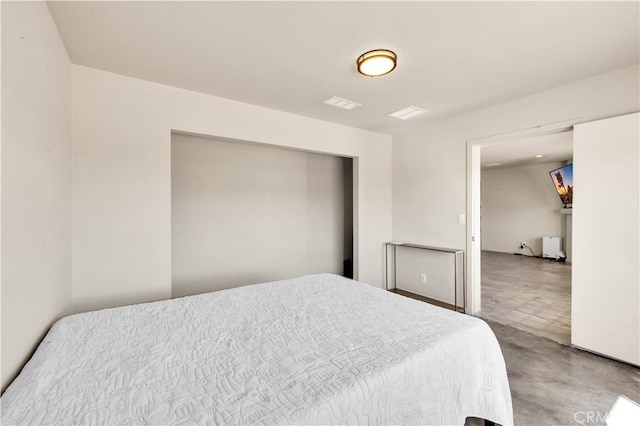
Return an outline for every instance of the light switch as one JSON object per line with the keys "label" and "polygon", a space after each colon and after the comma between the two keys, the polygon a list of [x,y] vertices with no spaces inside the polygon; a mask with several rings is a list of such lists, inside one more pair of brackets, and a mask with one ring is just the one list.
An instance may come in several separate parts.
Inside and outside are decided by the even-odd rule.
{"label": "light switch", "polygon": [[466,218],[465,213],[459,213],[457,216],[457,223],[461,225],[464,225],[466,222]]}

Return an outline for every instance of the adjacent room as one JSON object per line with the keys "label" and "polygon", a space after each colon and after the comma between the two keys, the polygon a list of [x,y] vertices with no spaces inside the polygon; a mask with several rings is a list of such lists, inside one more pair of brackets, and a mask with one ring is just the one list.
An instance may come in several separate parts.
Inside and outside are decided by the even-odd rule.
{"label": "adjacent room", "polygon": [[640,5],[637,1],[515,2],[410,1],[1,1],[0,319],[1,423],[6,425],[331,424],[501,425],[634,424],[640,413]]}
{"label": "adjacent room", "polygon": [[[573,170],[573,135],[570,129],[552,133],[498,142],[482,148],[481,193],[481,236],[482,246],[481,317],[547,338],[563,344],[571,344],[571,266]],[[561,173],[559,182],[556,173]]]}

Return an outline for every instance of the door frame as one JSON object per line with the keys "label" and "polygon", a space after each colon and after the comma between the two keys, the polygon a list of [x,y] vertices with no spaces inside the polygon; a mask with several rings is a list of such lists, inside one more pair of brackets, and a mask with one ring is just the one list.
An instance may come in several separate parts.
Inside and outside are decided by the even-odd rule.
{"label": "door frame", "polygon": [[583,121],[583,116],[565,120],[479,138],[467,140],[466,159],[467,172],[466,193],[467,197],[466,208],[467,225],[466,230],[466,274],[467,292],[466,296],[467,304],[465,312],[471,315],[477,315],[481,309],[481,218],[480,214],[481,198],[481,151],[483,147],[503,143],[512,143],[524,138],[564,132],[573,130],[573,126]]}

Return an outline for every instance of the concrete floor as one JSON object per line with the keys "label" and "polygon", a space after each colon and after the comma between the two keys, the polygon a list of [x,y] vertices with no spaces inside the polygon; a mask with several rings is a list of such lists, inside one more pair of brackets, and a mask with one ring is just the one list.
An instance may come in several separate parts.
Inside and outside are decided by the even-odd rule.
{"label": "concrete floor", "polygon": [[511,327],[487,321],[491,327],[499,341],[507,367],[513,402],[515,425],[570,425],[574,424],[597,425],[606,424],[602,421],[585,421],[592,412],[591,420],[603,419],[606,412],[610,410],[618,395],[623,395],[640,404],[640,369],[632,366],[557,343]]}
{"label": "concrete floor", "polygon": [[483,251],[481,257],[482,274],[481,293],[481,318],[509,326],[568,345],[570,344],[571,298],[571,264],[525,256]]}
{"label": "concrete floor", "polygon": [[[640,405],[640,368],[577,349],[513,327],[485,319],[498,339],[505,360],[513,402],[514,422],[516,426],[557,425],[573,425],[580,424],[584,426],[605,425],[603,420],[619,396],[624,396]],[[483,422],[468,421],[467,425],[479,425]],[[410,292],[404,296],[415,298]]]}

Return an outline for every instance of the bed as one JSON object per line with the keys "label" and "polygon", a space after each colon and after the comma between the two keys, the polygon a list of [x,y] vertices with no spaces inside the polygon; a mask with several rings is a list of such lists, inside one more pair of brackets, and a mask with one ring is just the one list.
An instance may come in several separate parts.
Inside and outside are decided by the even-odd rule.
{"label": "bed", "polygon": [[504,425],[513,425],[511,399],[504,361],[497,340],[488,326],[481,320],[430,305],[331,274],[321,274],[174,299],[84,313],[62,318],[52,327],[33,356],[1,398],[3,424],[413,424],[462,425],[467,417],[483,418]]}

